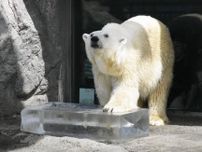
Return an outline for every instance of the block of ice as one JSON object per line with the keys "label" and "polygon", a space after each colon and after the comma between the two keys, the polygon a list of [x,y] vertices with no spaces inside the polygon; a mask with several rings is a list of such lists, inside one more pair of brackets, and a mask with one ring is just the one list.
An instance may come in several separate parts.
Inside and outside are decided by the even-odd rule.
{"label": "block of ice", "polygon": [[123,113],[111,114],[103,112],[99,106],[92,105],[90,106],[71,103],[52,102],[47,104],[36,106],[28,107],[22,110],[21,115],[21,130],[27,132],[39,134],[45,134],[59,136],[72,136],[76,137],[96,139],[96,140],[105,141],[117,142],[123,140],[131,139],[148,135],[149,130],[148,115],[148,109],[140,109],[129,112]]}

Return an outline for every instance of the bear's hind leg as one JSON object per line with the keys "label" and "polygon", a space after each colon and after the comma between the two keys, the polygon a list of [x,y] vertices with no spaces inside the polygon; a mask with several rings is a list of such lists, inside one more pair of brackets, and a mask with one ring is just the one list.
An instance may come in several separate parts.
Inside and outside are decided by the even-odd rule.
{"label": "bear's hind leg", "polygon": [[149,120],[151,125],[159,126],[164,125],[169,122],[166,112],[167,102],[168,95],[171,83],[172,77],[170,74],[164,74],[162,78],[153,92],[150,94],[148,103],[149,107]]}

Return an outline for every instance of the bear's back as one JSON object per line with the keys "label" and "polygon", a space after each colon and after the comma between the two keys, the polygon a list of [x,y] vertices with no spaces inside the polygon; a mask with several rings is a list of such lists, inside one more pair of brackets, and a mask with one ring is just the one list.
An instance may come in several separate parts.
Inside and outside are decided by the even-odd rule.
{"label": "bear's back", "polygon": [[[141,34],[146,33],[147,38],[149,42],[150,48],[151,46],[151,51],[155,51],[160,50],[161,36],[162,30],[164,34],[167,30],[164,24],[159,21],[158,20],[153,18],[149,16],[135,16],[137,17],[133,17],[125,21],[123,24],[129,24],[133,23],[135,25],[135,24],[142,27],[143,30],[140,31],[145,31]],[[137,26],[134,26],[135,29]],[[139,35],[142,33],[138,34]]]}
{"label": "bear's back", "polygon": [[[165,63],[162,64],[166,67],[168,65],[173,64],[173,47],[172,42],[168,28],[160,21],[156,19],[149,16],[144,16],[140,15],[131,18],[122,23],[124,25],[125,23],[125,25],[129,24],[134,23],[134,25],[138,25],[137,24],[143,28],[146,33],[147,38],[149,42],[150,49],[152,57],[153,58],[156,60],[161,60]],[[136,28],[136,26],[133,27]],[[172,63],[167,63],[170,62]]]}
{"label": "bear's back", "polygon": [[148,16],[138,15],[140,16],[136,16],[129,19],[124,22],[128,22],[128,21],[140,24],[143,28],[144,26],[145,31],[146,29],[148,33],[153,31],[155,29],[156,31],[158,26],[159,28],[164,24],[162,23],[158,20],[154,18],[150,17],[152,16]]}
{"label": "bear's back", "polygon": [[[161,22],[160,21],[149,16],[137,16],[129,19],[122,23],[122,25],[126,28],[131,30],[128,31],[134,31],[130,33],[134,39],[134,49],[138,44],[138,49],[142,47],[141,52],[142,53],[141,58],[141,64],[139,61],[139,76],[141,84],[140,85],[140,89],[143,95],[144,94],[148,94],[143,90],[148,90],[153,86],[155,86],[160,78],[164,76],[161,75],[167,73],[167,72],[164,71],[171,71],[172,69],[174,59],[172,43],[170,36],[170,34],[168,28]],[[136,41],[137,38],[140,38],[139,41]],[[168,73],[172,73],[173,72],[168,72]]]}

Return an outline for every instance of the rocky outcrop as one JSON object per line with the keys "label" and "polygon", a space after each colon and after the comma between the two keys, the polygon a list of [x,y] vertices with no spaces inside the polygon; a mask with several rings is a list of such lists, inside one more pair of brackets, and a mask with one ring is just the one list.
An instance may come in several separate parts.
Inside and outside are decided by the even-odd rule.
{"label": "rocky outcrop", "polygon": [[64,40],[63,39],[64,32],[61,27],[65,19],[65,14],[62,14],[63,12],[62,8],[65,4],[65,0],[24,0],[26,7],[39,34],[42,46],[43,60],[44,58],[45,66],[45,77],[48,81],[48,89],[47,94],[48,98],[50,101],[54,101],[58,100],[58,81],[60,73],[60,69],[62,64],[63,53],[62,51],[64,50],[63,45]]}
{"label": "rocky outcrop", "polygon": [[48,95],[50,95],[51,100],[57,99],[57,82],[60,64],[61,49],[61,45],[58,39],[59,35],[59,24],[56,19],[57,1],[45,0],[34,0],[36,1],[28,0],[19,0],[15,1],[11,0],[0,0],[0,114],[9,114],[18,111],[20,107],[27,105],[35,104],[39,102],[48,102]]}

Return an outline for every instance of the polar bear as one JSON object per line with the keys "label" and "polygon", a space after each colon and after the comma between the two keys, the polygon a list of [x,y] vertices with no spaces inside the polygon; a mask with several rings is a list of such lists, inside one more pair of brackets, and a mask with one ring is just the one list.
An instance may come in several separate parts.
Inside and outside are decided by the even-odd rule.
{"label": "polar bear", "polygon": [[149,120],[151,125],[164,125],[168,120],[166,113],[167,99],[173,76],[173,70],[174,54],[173,47],[168,28],[160,21],[149,16],[137,16],[131,18],[120,24],[114,23],[110,23],[104,26],[101,30],[93,32],[89,34],[84,33],[82,37],[85,43],[85,47],[87,56],[92,65],[92,70],[94,78],[95,89],[100,103],[103,107],[103,111],[111,113],[124,112],[141,107],[145,101],[148,101],[149,111]]}

